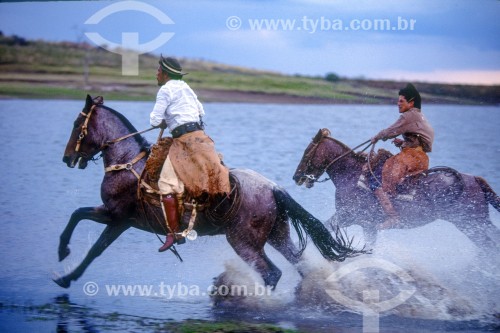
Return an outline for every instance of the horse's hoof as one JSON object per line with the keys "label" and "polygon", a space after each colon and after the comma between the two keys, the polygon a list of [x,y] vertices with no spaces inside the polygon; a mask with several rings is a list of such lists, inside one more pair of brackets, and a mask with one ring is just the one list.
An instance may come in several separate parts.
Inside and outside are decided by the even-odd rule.
{"label": "horse's hoof", "polygon": [[54,278],[53,281],[58,285],[61,287],[66,289],[70,287],[71,283],[71,281],[67,281],[64,277],[59,277],[61,278]]}
{"label": "horse's hoof", "polygon": [[70,250],[68,246],[67,246],[63,248],[59,248],[58,254],[59,256],[59,262],[60,262],[66,258],[70,253]]}

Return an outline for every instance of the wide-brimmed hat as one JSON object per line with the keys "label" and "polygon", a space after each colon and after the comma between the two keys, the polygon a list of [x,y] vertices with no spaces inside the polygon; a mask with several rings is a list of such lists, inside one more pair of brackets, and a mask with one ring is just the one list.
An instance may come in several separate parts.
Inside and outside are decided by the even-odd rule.
{"label": "wide-brimmed hat", "polygon": [[182,72],[182,68],[178,60],[172,57],[168,57],[164,58],[161,54],[159,63],[163,71],[164,71],[171,74],[183,76],[183,75],[187,75],[189,73]]}

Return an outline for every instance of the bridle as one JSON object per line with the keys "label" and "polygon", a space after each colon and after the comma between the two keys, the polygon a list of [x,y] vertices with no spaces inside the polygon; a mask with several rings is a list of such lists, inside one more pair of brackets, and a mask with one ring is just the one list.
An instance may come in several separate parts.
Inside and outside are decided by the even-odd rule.
{"label": "bridle", "polygon": [[[368,140],[351,149],[339,156],[334,159],[325,166],[321,171],[320,175],[324,173],[335,163],[341,159],[348,155],[355,150],[363,146],[364,145],[369,144],[361,150],[360,153],[365,151],[369,147],[372,145],[371,140]],[[312,143],[314,146],[313,151],[308,154],[308,155],[312,156],[307,160],[306,165],[308,170],[311,165],[311,161],[316,154],[317,149],[322,139],[316,143]],[[309,181],[314,182],[320,183],[325,182],[331,179],[330,177],[324,178],[326,179],[321,180],[313,175],[309,174],[305,174],[304,177],[306,177]]]}
{"label": "bridle", "polygon": [[[142,151],[133,158],[130,162],[121,164],[117,164],[109,166],[105,168],[105,172],[124,170],[128,170],[132,172],[140,180],[140,175],[133,169],[133,165],[139,161],[148,154],[146,151]],[[93,104],[88,113],[80,112],[81,115],[86,118],[81,128],[80,133],[76,142],[75,152],[79,153],[83,157],[84,153],[80,152],[81,143],[82,141],[88,133],[88,124],[91,116],[94,110],[98,104]],[[126,135],[110,141],[105,142],[97,151],[101,151],[107,148],[111,145],[117,143],[135,135],[144,133],[152,130],[158,127],[152,127],[145,130],[140,131],[132,133]]]}
{"label": "bridle", "polygon": [[88,113],[84,113],[82,110],[80,113],[81,115],[86,118],[83,125],[81,127],[81,131],[76,142],[76,145],[75,152],[79,152],[81,144],[81,143],[84,138],[88,133],[87,128],[88,130],[88,123],[90,119],[90,117],[96,106],[97,105],[93,105]]}

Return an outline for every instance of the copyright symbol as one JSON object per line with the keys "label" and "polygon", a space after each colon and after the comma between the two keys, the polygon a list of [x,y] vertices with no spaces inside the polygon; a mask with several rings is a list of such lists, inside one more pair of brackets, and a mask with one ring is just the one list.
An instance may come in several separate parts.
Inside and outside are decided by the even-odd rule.
{"label": "copyright symbol", "polygon": [[86,283],[85,283],[83,287],[83,292],[88,296],[93,296],[97,295],[98,291],[99,291],[99,287],[97,283],[91,281]]}
{"label": "copyright symbol", "polygon": [[230,30],[234,31],[240,29],[242,24],[242,21],[240,17],[236,16],[231,16],[227,18],[226,23],[226,27]]}

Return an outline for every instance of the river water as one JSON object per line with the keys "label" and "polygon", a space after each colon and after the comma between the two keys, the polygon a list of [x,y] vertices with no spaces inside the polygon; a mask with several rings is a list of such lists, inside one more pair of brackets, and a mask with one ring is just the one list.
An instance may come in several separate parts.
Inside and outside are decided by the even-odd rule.
{"label": "river water", "polygon": [[[233,300],[233,306],[213,308],[208,292],[215,277],[226,270],[237,280],[256,281],[253,271],[242,263],[222,236],[199,238],[178,248],[184,260],[183,264],[170,254],[156,252],[160,243],[154,234],[130,229],[110,246],[67,291],[50,281],[56,272],[60,274],[73,269],[81,261],[104,227],[91,221],[82,221],[76,229],[70,244],[72,254],[60,264],[57,258],[58,238],[75,208],[101,205],[99,190],[103,174],[102,160],[84,170],[68,169],[61,159],[74,120],[84,104],[83,101],[0,100],[0,121],[2,184],[0,188],[0,332],[64,332],[154,331],[162,321],[193,319],[217,320],[238,319],[261,323],[270,323],[307,332],[359,332],[368,325],[381,332],[487,331],[500,325],[494,315],[500,313],[500,265],[497,258],[484,257],[472,243],[447,221],[437,221],[414,230],[391,230],[382,232],[370,258],[383,269],[368,276],[360,269],[336,285],[347,298],[355,298],[368,289],[381,289],[390,285],[394,295],[409,289],[401,284],[411,280],[412,296],[374,314],[335,304],[325,291],[324,280],[353,261],[338,264],[325,263],[310,244],[300,268],[305,278],[272,248],[266,248],[270,258],[284,272],[277,288],[270,295]],[[334,186],[330,183],[319,184],[311,189],[296,187],[291,178],[306,146],[319,128],[329,127],[333,136],[350,146],[359,145],[398,117],[396,106],[337,105],[333,106],[300,105],[206,104],[206,132],[214,139],[228,166],[253,169],[282,186],[306,209],[322,220],[328,219],[334,212]],[[466,173],[483,176],[496,191],[500,191],[500,139],[500,107],[425,105],[423,110],[437,132],[430,166],[447,165]],[[104,104],[123,113],[137,129],[149,128],[148,116],[153,103],[112,101]],[[346,232],[362,243],[360,227],[352,226]],[[490,207],[493,223],[500,227],[500,214]],[[145,136],[153,143],[158,133],[150,133]],[[395,150],[387,142],[377,146]],[[369,278],[379,284],[367,284]]]}

